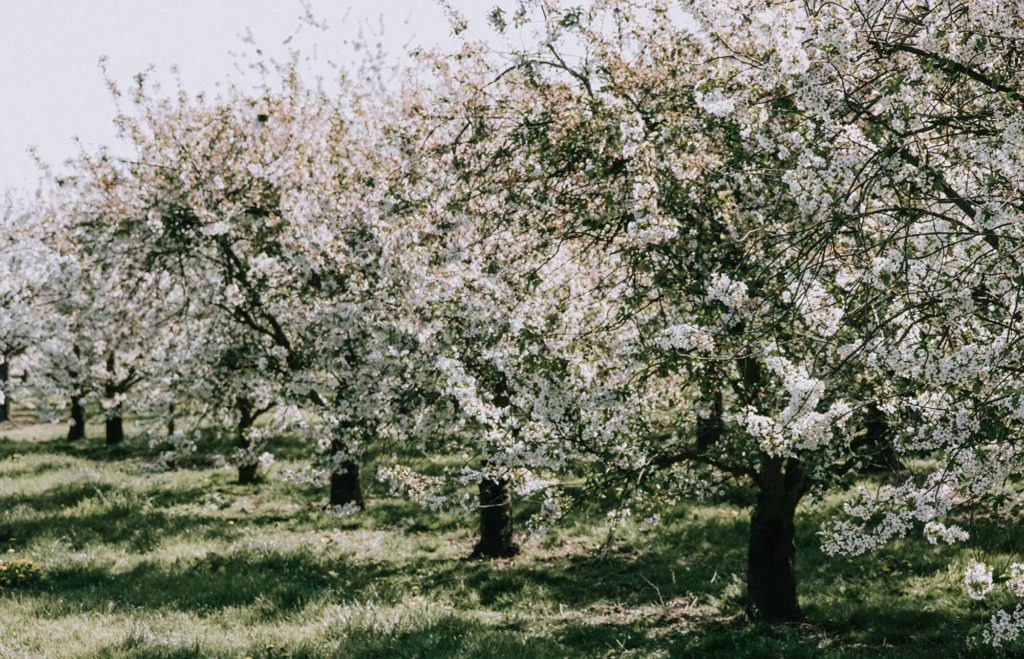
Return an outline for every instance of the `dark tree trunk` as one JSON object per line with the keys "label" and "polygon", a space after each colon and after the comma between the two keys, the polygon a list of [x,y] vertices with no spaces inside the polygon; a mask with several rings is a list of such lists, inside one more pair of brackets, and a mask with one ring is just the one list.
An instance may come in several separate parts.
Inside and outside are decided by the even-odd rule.
{"label": "dark tree trunk", "polygon": [[761,394],[762,380],[762,368],[759,360],[751,356],[746,357],[742,357],[737,360],[741,374],[743,386],[741,391],[738,392],[740,400],[744,404],[751,404],[758,399]]}
{"label": "dark tree trunk", "polygon": [[481,558],[510,557],[519,554],[519,546],[513,542],[513,523],[510,493],[507,480],[493,480],[484,478],[479,485],[480,511],[480,538],[472,553],[472,557]]}
{"label": "dark tree trunk", "polygon": [[258,482],[258,471],[259,463],[248,465],[238,467],[238,484],[250,484]]}
{"label": "dark tree trunk", "polygon": [[353,503],[360,509],[365,508],[361,483],[361,469],[359,463],[351,460],[342,463],[342,467],[345,469],[344,473],[332,473],[330,481],[330,504],[334,506],[342,506]]}
{"label": "dark tree trunk", "polygon": [[803,480],[797,460],[762,456],[757,502],[751,517],[748,554],[747,595],[747,612],[752,619],[768,622],[790,622],[803,620],[798,603],[796,590],[794,534],[795,530],[794,517],[796,505],[802,493]]}
{"label": "dark tree trunk", "polygon": [[171,402],[168,405],[168,414],[166,422],[166,428],[168,445],[171,449],[170,453],[171,457],[166,462],[166,467],[171,470],[177,470],[179,465],[175,457],[178,454],[174,450],[173,438],[175,431],[174,415],[175,407],[175,403]]}
{"label": "dark tree trunk", "polygon": [[123,420],[121,416],[121,411],[119,407],[107,413],[105,428],[106,445],[110,446],[121,443],[124,439]]}
{"label": "dark tree trunk", "polygon": [[73,441],[85,438],[85,408],[80,402],[82,397],[79,393],[71,397],[71,420],[67,437],[68,441]]}
{"label": "dark tree trunk", "polygon": [[11,402],[7,387],[10,375],[9,366],[9,361],[5,357],[0,364],[0,390],[4,391],[3,401],[0,405],[0,422],[8,421],[10,419],[11,407]]}
{"label": "dark tree trunk", "polygon": [[866,467],[867,472],[894,472],[902,469],[903,465],[896,451],[893,442],[893,433],[884,413],[878,408],[877,403],[873,402],[867,406],[865,418],[865,442],[869,455],[869,461]]}
{"label": "dark tree trunk", "polygon": [[717,443],[722,436],[723,398],[721,388],[717,378],[717,373],[709,368],[708,381],[704,388],[705,397],[710,399],[710,415],[706,419],[698,415],[696,426],[696,448],[700,451],[704,451]]}
{"label": "dark tree trunk", "polygon": [[[238,433],[238,440],[240,448],[244,450],[248,449],[251,444],[247,434],[255,419],[251,401],[243,396],[236,399],[236,406],[239,412]],[[246,465],[240,465],[238,469],[238,484],[254,484],[258,479],[258,472],[259,462]]]}
{"label": "dark tree trunk", "polygon": [[[121,404],[118,405],[106,413],[106,443],[108,446],[121,443],[124,438]],[[107,371],[111,380],[104,386],[104,394],[109,399],[114,398],[121,390],[114,381],[116,374],[116,367],[115,356],[112,352],[108,357],[107,362]]]}

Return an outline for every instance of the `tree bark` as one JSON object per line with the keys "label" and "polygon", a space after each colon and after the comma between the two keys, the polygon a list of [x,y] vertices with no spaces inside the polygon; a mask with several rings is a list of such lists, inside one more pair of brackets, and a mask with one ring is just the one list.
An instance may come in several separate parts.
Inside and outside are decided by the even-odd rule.
{"label": "tree bark", "polygon": [[239,466],[238,471],[238,484],[252,484],[258,482],[258,471],[259,463],[249,465]]}
{"label": "tree bark", "polygon": [[705,451],[716,444],[722,436],[723,422],[723,398],[720,384],[718,381],[717,374],[713,369],[709,369],[708,380],[703,388],[705,397],[710,399],[711,407],[708,418],[704,418],[698,415],[696,426],[696,447],[698,451]]}
{"label": "tree bark", "polygon": [[[252,408],[252,402],[247,398],[243,396],[236,399],[236,404],[239,414],[239,419],[237,428],[239,446],[243,451],[249,448],[251,444],[247,434],[255,419]],[[244,484],[257,483],[259,462],[238,466],[238,484]]]}
{"label": "tree bark", "polygon": [[3,392],[3,402],[0,402],[0,422],[8,421],[10,419],[11,407],[11,402],[7,386],[10,377],[9,362],[5,356],[0,364],[0,388]]}
{"label": "tree bark", "polygon": [[872,402],[867,406],[865,418],[865,441],[867,448],[870,452],[869,461],[866,467],[867,472],[893,472],[901,470],[903,466],[902,462],[894,447],[892,430],[884,414],[878,407],[876,402]]}
{"label": "tree bark", "polygon": [[85,438],[85,425],[86,421],[85,414],[85,408],[80,402],[82,397],[80,393],[77,393],[71,397],[71,420],[67,437],[68,442]]}
{"label": "tree bark", "polygon": [[342,463],[342,467],[345,469],[344,473],[332,473],[330,481],[330,505],[335,506],[342,506],[353,503],[360,509],[365,508],[361,483],[361,468],[358,462],[349,460]]}
{"label": "tree bark", "polygon": [[797,460],[762,456],[757,502],[751,517],[748,554],[747,595],[747,613],[751,619],[773,623],[800,621],[803,617],[798,604],[795,573],[794,518],[796,506],[802,493],[803,480]]}
{"label": "tree bark", "polygon": [[175,424],[174,415],[176,407],[174,402],[170,402],[168,405],[168,418],[166,426],[168,436],[174,435],[175,431]]}
{"label": "tree bark", "polygon": [[479,488],[480,512],[480,538],[473,551],[471,556],[475,558],[498,558],[516,556],[519,552],[519,546],[513,542],[513,523],[510,492],[507,479],[495,480],[485,478],[480,481]]}
{"label": "tree bark", "polygon": [[[106,412],[106,443],[108,446],[121,443],[124,439],[122,415],[121,405],[119,404]],[[114,380],[116,376],[116,358],[114,354],[110,353],[107,360],[107,369],[110,379],[104,388],[104,393],[107,398],[111,399],[121,392]]]}
{"label": "tree bark", "polygon": [[106,417],[105,429],[106,445],[110,446],[121,443],[124,439],[123,420],[121,416],[121,410],[119,406],[108,413]]}

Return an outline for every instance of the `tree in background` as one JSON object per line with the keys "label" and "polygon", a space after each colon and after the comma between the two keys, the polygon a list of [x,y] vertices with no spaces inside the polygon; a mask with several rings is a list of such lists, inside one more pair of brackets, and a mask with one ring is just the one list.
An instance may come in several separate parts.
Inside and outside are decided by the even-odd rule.
{"label": "tree in background", "polygon": [[40,205],[27,196],[8,190],[0,201],[0,422],[9,421],[11,412],[11,395],[18,386],[12,378],[12,363],[44,339],[48,328],[36,311],[46,302],[45,295],[46,287],[59,268],[60,258],[44,241],[46,234]]}
{"label": "tree in background", "polygon": [[[119,118],[122,136],[138,152],[130,162],[84,155],[77,168],[95,195],[81,196],[75,233],[108,236],[124,262],[120,286],[132,286],[131,268],[141,269],[180,292],[184,314],[206,324],[201,346],[191,346],[187,354],[201,371],[217,378],[221,393],[232,392],[229,406],[235,411],[245,459],[239,469],[251,471],[257,443],[248,439],[258,411],[280,403],[311,407],[319,420],[305,425],[317,449],[319,464],[305,476],[330,479],[332,506],[363,505],[358,463],[365,443],[389,417],[387,403],[394,380],[385,364],[401,359],[396,318],[403,285],[397,277],[402,236],[386,206],[386,188],[374,176],[389,153],[371,119],[363,116],[359,93],[352,93],[347,104],[329,100],[321,90],[306,87],[292,68],[278,70],[280,87],[252,96],[231,88],[221,99],[164,97],[141,82],[133,98],[134,114]],[[268,390],[280,391],[281,400],[270,400],[247,388]]]}

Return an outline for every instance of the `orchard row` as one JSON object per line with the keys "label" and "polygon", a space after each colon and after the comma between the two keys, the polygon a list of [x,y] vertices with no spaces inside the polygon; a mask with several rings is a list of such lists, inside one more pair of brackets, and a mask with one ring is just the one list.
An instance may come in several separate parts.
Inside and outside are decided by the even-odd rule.
{"label": "orchard row", "polygon": [[[909,532],[923,531],[934,543],[969,539],[955,519],[966,507],[1013,502],[1024,463],[1017,444],[1024,415],[1024,196],[1024,76],[1021,64],[1024,6],[1017,2],[782,2],[729,0],[682,5],[660,0],[597,2],[585,9],[528,0],[516,12],[491,14],[504,46],[466,41],[457,53],[421,53],[397,74],[372,61],[331,84],[308,82],[295,64],[261,63],[265,86],[256,92],[231,88],[215,99],[164,94],[141,77],[130,91],[111,87],[123,111],[117,122],[130,157],[85,152],[33,202],[8,201],[0,246],[0,380],[18,363],[31,378],[2,384],[9,395],[69,400],[76,433],[84,427],[83,400],[101,400],[110,442],[121,440],[120,418],[134,409],[157,415],[149,432],[167,467],[194,448],[199,426],[219,425],[239,438],[234,460],[241,483],[256,480],[269,437],[286,429],[309,439],[310,465],[289,477],[329,484],[331,505],[346,513],[362,507],[360,459],[368,443],[385,438],[446,465],[427,474],[397,463],[377,474],[425,505],[448,506],[467,483],[479,487],[482,556],[513,555],[511,500],[528,494],[543,499],[538,525],[556,522],[566,498],[563,483],[585,479],[587,491],[618,497],[617,510],[651,518],[678,497],[718,495],[737,484],[755,487],[747,588],[750,614],[770,621],[799,619],[793,538],[795,507],[867,469],[896,467],[909,455],[935,466],[873,492],[861,491],[822,531],[827,552],[860,555]],[[994,568],[973,562],[964,577],[968,593],[979,600],[998,587],[1024,597],[1024,565]],[[1024,630],[1024,608],[997,614],[986,638],[998,646]],[[168,427],[177,405],[188,405],[194,423]]]}

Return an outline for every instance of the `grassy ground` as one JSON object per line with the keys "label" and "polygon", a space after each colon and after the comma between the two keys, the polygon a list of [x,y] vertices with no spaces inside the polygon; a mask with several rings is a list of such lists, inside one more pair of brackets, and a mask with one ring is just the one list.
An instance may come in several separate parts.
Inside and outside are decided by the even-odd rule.
{"label": "grassy ground", "polygon": [[[368,483],[369,505],[366,512],[340,520],[323,514],[324,492],[270,478],[254,486],[235,485],[232,472],[206,467],[147,475],[138,466],[150,457],[145,446],[103,447],[99,428],[89,427],[90,439],[68,444],[63,426],[0,427],[0,560],[32,560],[42,568],[39,578],[0,591],[0,657],[323,657],[332,655],[358,657],[878,657],[993,656],[970,641],[991,613],[967,599],[959,582],[970,551],[907,540],[855,562],[823,555],[813,534],[834,500],[800,513],[798,551],[801,602],[809,623],[782,627],[751,626],[743,620],[741,601],[748,513],[729,506],[682,505],[664,516],[666,523],[648,533],[626,528],[608,552],[593,551],[606,538],[602,512],[582,513],[549,535],[526,541],[523,556],[511,561],[464,561],[474,543],[472,514],[432,513],[386,495],[380,486]],[[1017,544],[1010,529],[991,534],[990,552],[1007,551]],[[294,447],[277,447],[279,454],[302,454]]]}

